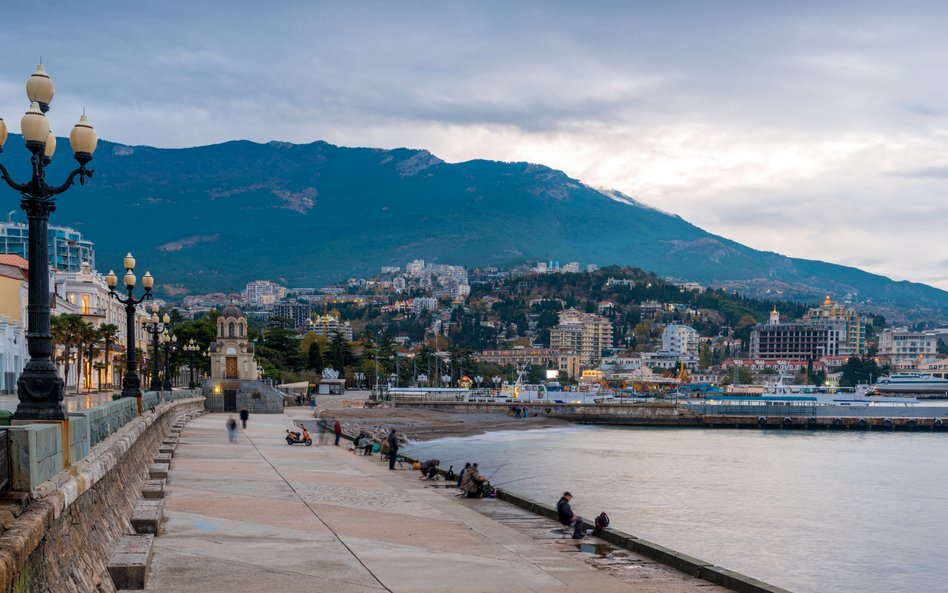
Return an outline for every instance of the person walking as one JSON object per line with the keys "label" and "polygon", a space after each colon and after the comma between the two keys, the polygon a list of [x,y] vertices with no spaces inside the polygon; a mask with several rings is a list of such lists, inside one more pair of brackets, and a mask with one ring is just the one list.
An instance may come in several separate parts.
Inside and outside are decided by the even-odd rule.
{"label": "person walking", "polygon": [[339,447],[340,440],[342,433],[342,429],[340,421],[337,419],[335,419],[333,430],[335,436],[335,440],[334,445]]}
{"label": "person walking", "polygon": [[227,430],[228,434],[228,438],[230,443],[237,443],[237,422],[231,414],[228,419],[226,423]]}
{"label": "person walking", "polygon": [[249,413],[246,408],[242,408],[239,413],[239,417],[241,421],[243,430],[247,428],[247,421],[249,417]]}
{"label": "person walking", "polygon": [[389,457],[389,469],[394,471],[399,445],[399,440],[394,428],[391,430],[387,440],[389,447],[388,455]]}
{"label": "person walking", "polygon": [[315,397],[311,395],[308,400],[311,410],[315,415],[315,406],[316,402]]}

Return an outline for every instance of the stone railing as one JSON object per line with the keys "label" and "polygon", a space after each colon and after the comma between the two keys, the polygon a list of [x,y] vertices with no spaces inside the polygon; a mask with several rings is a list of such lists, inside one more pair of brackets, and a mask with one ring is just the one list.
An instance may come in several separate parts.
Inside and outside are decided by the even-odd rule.
{"label": "stone railing", "polygon": [[[82,442],[82,437],[73,438],[74,433],[82,433],[82,424],[86,426],[86,442],[91,443],[94,432],[100,440],[65,470],[62,465],[63,452],[60,425],[31,425],[11,427],[11,443],[20,442],[12,456],[19,456],[14,473],[14,483],[30,493],[30,500],[23,506],[8,504],[0,507],[0,590],[49,591],[72,593],[91,591],[115,591],[105,565],[111,547],[122,535],[130,532],[130,517],[148,474],[148,469],[163,440],[170,432],[173,419],[180,414],[204,410],[204,399],[191,392],[175,392],[177,399],[159,403],[122,425],[115,427],[115,416],[125,416],[127,406],[138,407],[133,399],[128,404],[119,400],[105,404],[102,412],[69,417],[70,442]],[[72,445],[70,458],[78,455]]]}

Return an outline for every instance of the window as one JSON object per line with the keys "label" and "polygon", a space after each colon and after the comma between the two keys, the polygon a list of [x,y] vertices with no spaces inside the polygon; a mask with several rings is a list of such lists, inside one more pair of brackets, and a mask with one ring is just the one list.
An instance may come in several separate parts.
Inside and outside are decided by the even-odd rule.
{"label": "window", "polygon": [[90,295],[81,295],[81,311],[83,315],[87,315],[91,313],[90,308]]}
{"label": "window", "polygon": [[229,325],[229,334],[228,334],[231,338],[235,337],[235,326],[234,322],[230,322]]}

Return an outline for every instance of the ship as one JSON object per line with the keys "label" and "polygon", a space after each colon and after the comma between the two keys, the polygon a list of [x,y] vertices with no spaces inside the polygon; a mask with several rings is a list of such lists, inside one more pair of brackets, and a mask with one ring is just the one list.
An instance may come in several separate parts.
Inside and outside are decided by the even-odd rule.
{"label": "ship", "polygon": [[925,373],[897,373],[882,377],[871,387],[880,393],[890,393],[938,396],[948,396],[948,379],[936,377]]}

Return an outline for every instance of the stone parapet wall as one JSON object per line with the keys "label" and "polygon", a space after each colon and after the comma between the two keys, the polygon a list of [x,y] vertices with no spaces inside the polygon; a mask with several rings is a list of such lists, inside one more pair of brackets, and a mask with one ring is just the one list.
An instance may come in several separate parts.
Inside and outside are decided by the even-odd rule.
{"label": "stone parapet wall", "polygon": [[130,518],[134,504],[140,498],[143,485],[148,476],[148,467],[176,417],[180,414],[203,410],[204,398],[188,398],[161,404],[124,425],[92,448],[89,455],[35,488],[35,498],[21,515],[0,510],[0,523],[5,529],[0,537],[0,591],[10,591],[14,584],[22,591],[65,593],[110,592],[115,590],[106,568],[106,561],[112,544],[123,534],[132,533]]}

